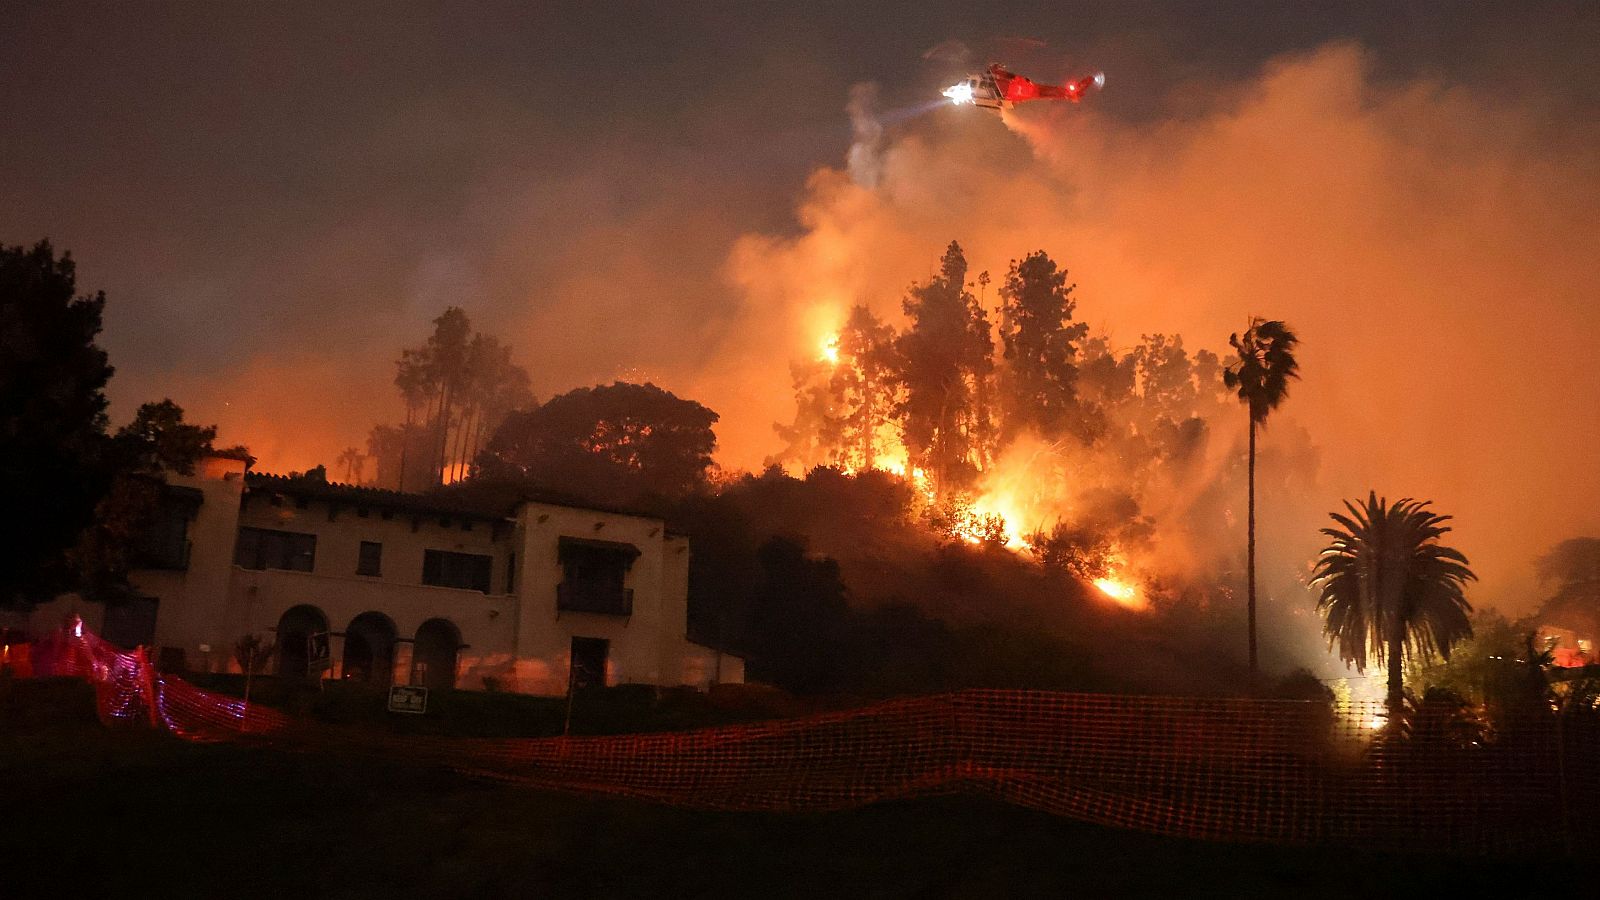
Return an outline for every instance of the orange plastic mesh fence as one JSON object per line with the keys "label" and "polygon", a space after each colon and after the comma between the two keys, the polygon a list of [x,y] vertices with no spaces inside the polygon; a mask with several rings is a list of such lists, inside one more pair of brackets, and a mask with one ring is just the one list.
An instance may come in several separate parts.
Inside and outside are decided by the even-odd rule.
{"label": "orange plastic mesh fence", "polygon": [[52,636],[32,650],[36,675],[77,675],[94,683],[102,720],[147,722],[190,740],[259,742],[290,749],[373,754],[440,765],[473,775],[547,789],[611,794],[709,810],[810,811],[842,809],[890,799],[963,792],[1092,822],[1182,837],[1295,844],[1338,843],[1386,848],[1493,852],[1564,851],[1600,835],[1600,733],[1591,717],[1526,716],[1492,736],[1424,710],[1405,724],[1379,728],[1382,706],[1250,699],[1203,699],[985,689],[891,701],[858,710],[677,733],[534,739],[479,739],[407,736],[318,725],[158,674],[141,653],[124,654],[82,630]]}

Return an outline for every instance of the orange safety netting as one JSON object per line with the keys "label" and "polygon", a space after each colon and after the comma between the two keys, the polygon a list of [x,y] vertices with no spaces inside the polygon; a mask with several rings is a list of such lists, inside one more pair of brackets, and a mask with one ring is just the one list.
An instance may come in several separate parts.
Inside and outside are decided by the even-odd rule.
{"label": "orange safety netting", "polygon": [[141,652],[123,653],[78,627],[33,646],[35,674],[83,676],[95,686],[100,716],[107,722],[146,722],[191,741],[244,740],[291,749],[367,753],[440,765],[477,776],[547,789],[620,795],[703,810],[810,811],[843,809],[885,800],[962,792],[982,795],[1090,822],[1185,837],[1294,844],[1341,843],[1396,849],[1495,851],[1566,850],[1600,832],[1600,731],[1589,718],[1533,717],[1488,739],[1445,717],[1429,722],[1426,709],[1401,727],[1374,728],[1381,706],[1231,698],[1202,699],[987,689],[892,701],[851,711],[677,733],[529,739],[482,739],[405,736],[324,726],[205,690],[155,670]]}

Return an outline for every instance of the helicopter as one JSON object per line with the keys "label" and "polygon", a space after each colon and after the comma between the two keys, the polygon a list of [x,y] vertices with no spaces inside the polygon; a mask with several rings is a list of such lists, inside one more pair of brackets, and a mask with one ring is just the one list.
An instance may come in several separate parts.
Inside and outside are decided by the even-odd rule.
{"label": "helicopter", "polygon": [[1013,108],[1016,103],[1038,100],[1066,100],[1077,103],[1087,94],[1103,87],[1106,74],[1100,72],[1060,85],[1043,84],[1009,71],[1000,64],[994,63],[981,72],[971,74],[965,79],[943,90],[942,95],[956,105],[970,105],[998,111]]}

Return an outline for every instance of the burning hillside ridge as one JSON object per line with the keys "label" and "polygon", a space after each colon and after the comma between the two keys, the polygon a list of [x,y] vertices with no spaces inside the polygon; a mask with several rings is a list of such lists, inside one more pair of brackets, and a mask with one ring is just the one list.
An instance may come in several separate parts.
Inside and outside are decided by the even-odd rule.
{"label": "burning hillside ridge", "polygon": [[1144,608],[1154,592],[1188,588],[1196,570],[1212,574],[1228,560],[1202,557],[1193,536],[1236,530],[1230,500],[1217,489],[1232,480],[1230,442],[1214,440],[1215,423],[1226,413],[1244,417],[1223,387],[1223,359],[1206,349],[1190,353],[1180,336],[1146,335],[1122,348],[1076,319],[1077,303],[1067,272],[1042,250],[1012,262],[997,287],[987,270],[970,277],[963,249],[952,241],[932,278],[912,285],[903,302],[905,325],[897,330],[860,304],[851,309],[842,327],[819,338],[816,356],[792,363],[796,416],[776,429],[786,445],[767,462],[803,472],[822,465],[849,474],[877,469],[901,478],[912,488],[915,518],[948,540],[1006,548],[1095,585],[1104,596],[1128,608]]}
{"label": "burning hillside ridge", "polygon": [[[1458,513],[1463,544],[1473,547],[1485,597],[1514,603],[1532,583],[1528,562],[1543,546],[1591,525],[1598,482],[1582,458],[1600,423],[1579,401],[1596,382],[1583,345],[1595,331],[1586,285],[1594,282],[1594,144],[1568,141],[1530,106],[1459,84],[1378,77],[1360,46],[1336,44],[1276,59],[1253,75],[1169,98],[1174,115],[1140,122],[1118,117],[1114,99],[1068,111],[1022,110],[998,122],[944,109],[879,128],[858,126],[847,164],[818,167],[795,205],[796,231],[748,233],[734,247],[724,271],[738,305],[710,331],[713,363],[676,382],[723,415],[717,459],[726,467],[757,467],[773,450],[769,423],[794,418],[774,400],[792,389],[790,359],[811,367],[829,352],[847,356],[846,326],[857,304],[899,330],[906,285],[927,283],[943,243],[958,236],[973,273],[988,269],[996,283],[971,286],[995,331],[998,280],[1012,257],[1043,246],[1079,285],[1079,314],[1119,360],[1146,334],[1183,334],[1192,365],[1198,348],[1220,349],[1252,312],[1287,319],[1304,338],[1307,376],[1261,442],[1262,464],[1277,456],[1277,478],[1313,490],[1262,490],[1260,575],[1292,604],[1330,499],[1384,485],[1425,494]],[[1204,415],[1207,448],[1197,473],[1160,473],[1173,490],[1134,490],[1143,516],[1159,522],[1159,569],[1181,571],[1243,546],[1244,485],[1226,445],[1244,441],[1246,416],[1237,407],[1221,417]],[[1027,503],[1026,478],[1005,463],[966,488],[989,508]],[[1092,489],[1123,466],[1068,444],[1060,448],[1075,467],[1069,493]],[[1052,506],[1005,517],[1019,537],[1057,518]],[[1529,389],[1522,362],[1545,359],[1560,390]],[[802,447],[784,461],[792,470],[829,460]],[[851,104],[855,119],[874,116],[869,101]],[[1415,361],[1400,379],[1396,354]]]}

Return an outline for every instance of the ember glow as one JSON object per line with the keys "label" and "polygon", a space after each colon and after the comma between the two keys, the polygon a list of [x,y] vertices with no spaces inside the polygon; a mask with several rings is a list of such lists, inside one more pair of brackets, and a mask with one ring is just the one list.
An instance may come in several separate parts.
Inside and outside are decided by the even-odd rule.
{"label": "ember glow", "polygon": [[838,334],[827,335],[821,342],[819,349],[819,360],[830,365],[836,365],[839,361]]}
{"label": "ember glow", "polygon": [[1131,609],[1141,609],[1145,607],[1145,601],[1138,587],[1134,584],[1110,578],[1100,578],[1093,582],[1094,586],[1108,597],[1125,607]]}

